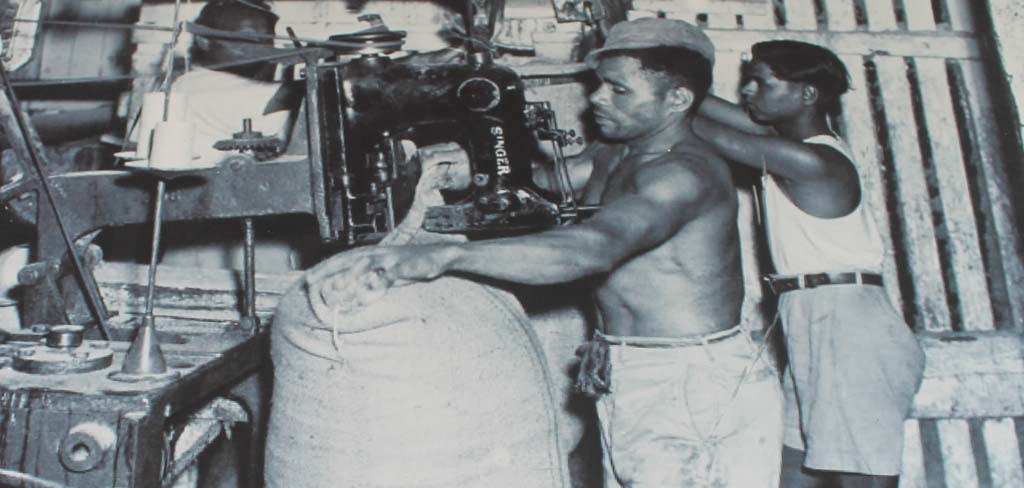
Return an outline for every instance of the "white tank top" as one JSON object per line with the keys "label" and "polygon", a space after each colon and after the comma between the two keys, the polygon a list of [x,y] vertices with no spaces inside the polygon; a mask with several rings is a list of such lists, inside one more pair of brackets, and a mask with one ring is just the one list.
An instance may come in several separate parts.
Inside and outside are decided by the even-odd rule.
{"label": "white tank top", "polygon": [[[765,222],[769,247],[776,273],[785,275],[826,272],[865,271],[880,272],[885,250],[877,225],[864,202],[866,198],[861,184],[862,192],[860,202],[854,210],[845,216],[834,218],[821,218],[810,215],[798,208],[783,191],[773,176],[765,174],[762,178]],[[835,149],[856,164],[845,145],[838,137],[831,135],[817,135],[804,140],[805,143],[826,145]]]}

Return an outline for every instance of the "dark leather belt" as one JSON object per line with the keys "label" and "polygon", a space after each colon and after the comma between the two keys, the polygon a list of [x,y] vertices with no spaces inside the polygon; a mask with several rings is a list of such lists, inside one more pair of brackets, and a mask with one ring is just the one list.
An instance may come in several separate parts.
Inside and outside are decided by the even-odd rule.
{"label": "dark leather belt", "polygon": [[634,336],[630,337],[608,336],[599,332],[594,335],[594,340],[612,345],[617,345],[644,348],[674,348],[712,344],[737,336],[745,330],[742,326],[734,326],[727,329],[697,336],[690,336],[667,338]]}
{"label": "dark leather belt", "polygon": [[801,289],[809,289],[828,285],[851,284],[861,284],[883,286],[883,277],[877,273],[849,272],[841,273],[829,273],[807,274],[791,276],[765,276],[765,280],[774,294],[781,294],[790,291]]}

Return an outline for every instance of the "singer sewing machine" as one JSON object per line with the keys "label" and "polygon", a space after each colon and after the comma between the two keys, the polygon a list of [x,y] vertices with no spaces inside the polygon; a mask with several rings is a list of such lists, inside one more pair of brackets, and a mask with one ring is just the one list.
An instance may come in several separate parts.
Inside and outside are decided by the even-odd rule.
{"label": "singer sewing machine", "polygon": [[[163,221],[242,219],[289,214],[309,214],[323,243],[345,246],[373,243],[394,227],[410,204],[420,167],[410,148],[455,139],[471,156],[472,187],[446,196],[450,204],[430,209],[425,227],[438,232],[487,233],[536,230],[569,222],[581,215],[566,184],[559,195],[548,195],[532,184],[529,149],[546,140],[559,160],[562,146],[576,135],[558,129],[548,104],[526,102],[522,79],[512,70],[494,63],[485,52],[470,53],[465,64],[419,65],[394,61],[374,45],[401,33],[387,32],[345,38],[365,41],[365,48],[343,54],[313,47],[300,51],[306,96],[292,144],[283,154],[261,163],[244,150],[220,167],[196,171],[181,180],[168,183],[165,197],[158,201],[145,175],[124,171],[97,171],[47,176],[41,145],[20,111],[7,80],[0,102],[0,120],[19,157],[15,171],[7,171],[0,192],[0,202],[36,229],[34,260],[20,273],[22,322],[33,326],[22,334],[0,337],[0,401],[5,413],[0,430],[0,475],[13,473],[79,487],[155,487],[169,482],[218,431],[220,424],[247,420],[243,408],[215,399],[266,362],[266,334],[255,321],[207,321],[157,316],[157,338],[164,346],[169,377],[160,381],[118,382],[116,375],[130,354],[129,341],[143,318],[130,313],[112,314],[92,270],[103,258],[89,242],[101,230],[152,221],[151,209],[159,202]],[[242,315],[254,315],[254,280],[246,279],[248,302]],[[228,148],[255,147],[244,130]],[[120,290],[138,296],[147,292],[143,286]],[[187,289],[170,299],[187,300]]]}

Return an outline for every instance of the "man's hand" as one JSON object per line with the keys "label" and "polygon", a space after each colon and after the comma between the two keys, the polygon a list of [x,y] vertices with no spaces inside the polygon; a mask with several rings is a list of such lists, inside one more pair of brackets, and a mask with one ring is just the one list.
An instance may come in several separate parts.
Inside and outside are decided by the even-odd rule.
{"label": "man's hand", "polygon": [[389,288],[434,279],[446,272],[457,251],[457,245],[438,245],[410,246],[381,246],[361,248],[340,253],[327,259],[310,270],[305,277],[310,302],[316,315],[323,321],[336,319],[342,314],[359,309],[384,296]]}

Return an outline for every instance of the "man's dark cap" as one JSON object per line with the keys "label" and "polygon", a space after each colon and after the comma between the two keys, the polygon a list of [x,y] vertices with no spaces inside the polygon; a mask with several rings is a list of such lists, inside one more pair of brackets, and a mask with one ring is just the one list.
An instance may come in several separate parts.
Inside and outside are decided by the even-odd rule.
{"label": "man's dark cap", "polygon": [[213,20],[208,17],[216,14],[215,12],[225,8],[234,6],[251,9],[271,18],[275,23],[280,17],[274,12],[268,2],[261,0],[212,0],[203,7],[195,23],[203,25],[211,25]]}
{"label": "man's dark cap", "polygon": [[591,52],[586,56],[585,61],[588,67],[595,68],[602,53],[610,51],[651,48],[656,47],[676,47],[688,49],[706,58],[713,67],[715,59],[715,50],[713,44],[703,30],[697,26],[681,20],[645,17],[629,21],[617,23],[610,29],[604,46]]}

